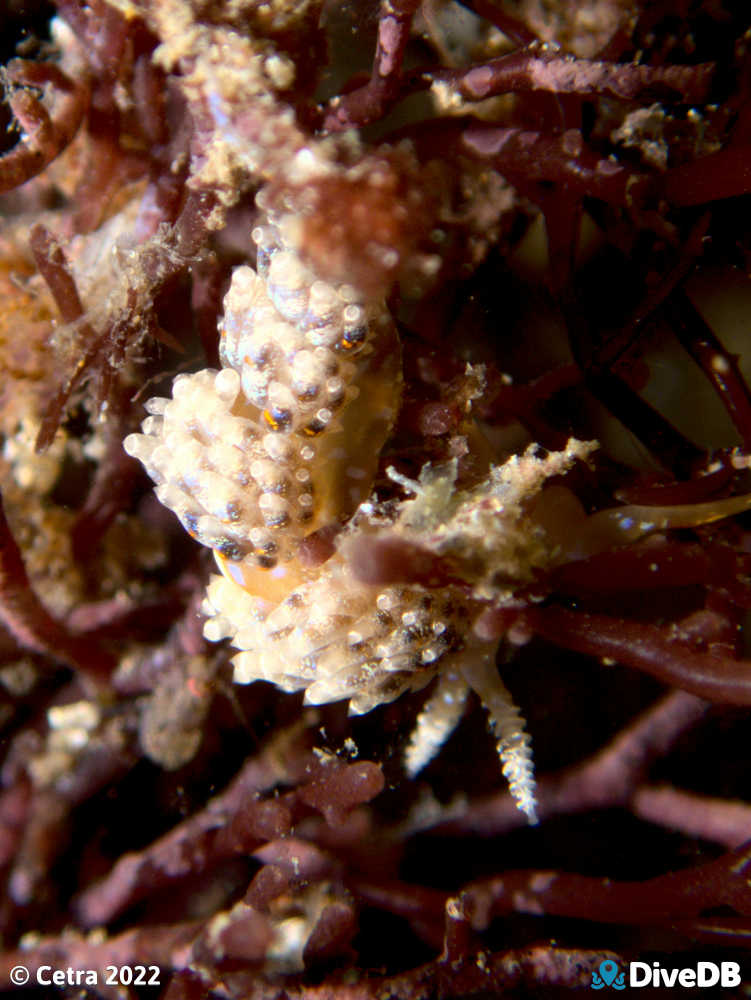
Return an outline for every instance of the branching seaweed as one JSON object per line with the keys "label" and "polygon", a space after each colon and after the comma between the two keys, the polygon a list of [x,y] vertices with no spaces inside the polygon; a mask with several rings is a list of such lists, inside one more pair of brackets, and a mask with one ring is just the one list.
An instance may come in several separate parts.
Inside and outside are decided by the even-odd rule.
{"label": "branching seaweed", "polygon": [[[751,669],[744,629],[751,602],[751,428],[747,200],[751,192],[748,18],[727,3],[566,3],[424,0],[339,4],[315,0],[54,0],[55,21],[28,25],[49,42],[25,42],[1,73],[11,130],[0,159],[0,787],[0,987],[9,989],[13,967],[100,970],[91,996],[146,996],[136,984],[105,985],[105,966],[153,966],[165,1000],[374,1000],[381,997],[554,996],[589,987],[601,963],[645,959],[672,968],[727,956],[744,966],[751,937],[747,724]],[[146,399],[155,478],[179,454],[192,462],[178,492],[210,507],[226,482],[261,485],[268,538],[243,507],[215,504],[227,538],[185,513],[190,532],[213,548],[228,579],[244,571],[238,622],[203,602],[211,560],[162,507],[121,441],[138,429]],[[198,379],[228,434],[219,441],[204,409],[178,411],[184,427],[161,438],[167,378]],[[313,520],[278,558],[286,508],[308,482]],[[242,650],[270,683],[234,684],[224,634]],[[239,459],[261,419],[268,450],[246,475]],[[488,705],[512,795],[467,679]],[[294,483],[282,479],[292,432],[301,457]],[[226,542],[246,517],[254,530],[242,554]],[[515,703],[528,719],[537,773],[535,817],[528,743]],[[349,720],[337,696],[362,696],[363,717]],[[274,304],[262,313],[251,267],[261,274]],[[276,323],[266,341],[231,326]],[[247,313],[238,312],[237,274],[250,288]],[[310,342],[295,341],[302,299]],[[307,406],[315,418],[283,434]],[[248,355],[228,363],[236,337]]]}

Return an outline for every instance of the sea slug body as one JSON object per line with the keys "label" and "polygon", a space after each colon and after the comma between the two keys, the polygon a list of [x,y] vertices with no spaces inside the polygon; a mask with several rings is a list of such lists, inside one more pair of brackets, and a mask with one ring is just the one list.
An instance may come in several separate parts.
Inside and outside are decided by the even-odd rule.
{"label": "sea slug body", "polygon": [[[140,460],[156,484],[156,494],[199,542],[213,549],[222,575],[211,578],[205,603],[205,636],[214,642],[228,637],[239,652],[234,661],[237,682],[270,681],[286,691],[305,690],[305,701],[313,705],[348,698],[352,713],[361,713],[439,678],[419,717],[404,758],[409,775],[415,775],[438,750],[460,719],[470,688],[476,690],[488,711],[507,778],[519,807],[534,821],[534,785],[528,736],[495,667],[495,644],[472,637],[472,625],[480,601],[513,602],[514,587],[549,559],[542,535],[524,508],[548,477],[566,471],[577,458],[586,458],[592,446],[578,441],[547,457],[515,456],[469,491],[456,490],[457,463],[423,471],[419,483],[391,474],[413,496],[381,506],[369,498],[381,451],[396,417],[401,395],[401,346],[384,303],[366,300],[353,287],[322,282],[307,267],[271,221],[252,232],[258,247],[256,272],[246,265],[235,270],[224,304],[220,346],[221,368],[176,377],[171,399],[150,399],[142,433],[125,438],[126,451]],[[414,583],[378,585],[360,580],[347,559],[348,545],[383,530],[454,562],[461,580],[429,587]],[[317,567],[300,558],[301,544],[312,533],[332,525],[339,526],[338,550]]]}

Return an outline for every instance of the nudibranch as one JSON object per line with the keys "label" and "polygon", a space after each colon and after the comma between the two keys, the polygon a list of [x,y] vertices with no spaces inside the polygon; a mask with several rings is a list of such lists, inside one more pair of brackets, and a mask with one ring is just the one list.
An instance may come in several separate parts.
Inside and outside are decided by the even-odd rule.
{"label": "nudibranch", "polygon": [[[270,681],[286,692],[304,690],[308,705],[348,699],[350,712],[357,715],[435,681],[404,752],[406,772],[413,777],[432,759],[460,720],[470,690],[477,693],[487,711],[509,787],[519,808],[535,822],[534,781],[530,746],[521,717],[497,672],[495,641],[473,627],[483,607],[517,607],[519,590],[540,572],[672,527],[697,525],[749,509],[751,497],[733,497],[691,506],[658,508],[628,506],[587,515],[572,492],[546,482],[590,456],[597,443],[571,439],[564,450],[538,456],[534,446],[477,476],[474,483],[457,489],[457,461],[423,469],[418,482],[387,470],[405,496],[379,503],[371,494],[380,456],[398,413],[402,388],[399,338],[384,302],[370,300],[353,286],[322,281],[305,265],[281,226],[270,220],[256,228],[257,271],[245,265],[234,270],[220,328],[220,368],[176,377],[171,399],[151,398],[142,433],[125,438],[125,450],[142,461],[161,501],[175,513],[192,536],[213,550],[221,575],[211,577],[204,605],[204,635],[213,642],[228,638],[239,651],[233,659],[236,682]],[[397,552],[422,554],[427,572],[369,576],[362,563],[383,544]],[[315,565],[310,556],[311,535],[335,526],[337,546]],[[448,571],[431,576],[431,560]]]}
{"label": "nudibranch", "polygon": [[[470,690],[476,690],[488,711],[506,776],[519,807],[535,821],[531,754],[523,723],[495,668],[495,642],[482,641],[471,632],[479,601],[513,602],[514,589],[550,560],[543,532],[528,516],[525,505],[549,477],[566,471],[577,458],[587,458],[593,445],[572,440],[566,450],[537,458],[531,452],[512,458],[471,489],[456,490],[456,463],[424,471],[417,483],[391,473],[411,497],[381,505],[369,498],[381,451],[395,419],[401,396],[400,344],[384,302],[368,301],[352,286],[326,283],[312,274],[272,221],[253,231],[258,250],[256,271],[245,265],[235,270],[224,304],[220,346],[221,368],[176,377],[171,399],[151,398],[142,433],[126,437],[125,449],[140,460],[156,484],[156,494],[199,542],[213,549],[221,574],[210,579],[205,604],[205,636],[214,642],[227,637],[240,652],[234,657],[235,679],[242,684],[264,679],[287,691],[304,690],[309,705],[348,699],[351,713],[362,713],[439,678],[417,721],[406,751],[406,771],[413,776],[432,758],[458,722]],[[359,580],[348,559],[352,546],[385,529],[454,561],[459,575],[455,583],[377,585]],[[338,550],[317,567],[301,557],[301,543],[318,529],[340,525]]]}

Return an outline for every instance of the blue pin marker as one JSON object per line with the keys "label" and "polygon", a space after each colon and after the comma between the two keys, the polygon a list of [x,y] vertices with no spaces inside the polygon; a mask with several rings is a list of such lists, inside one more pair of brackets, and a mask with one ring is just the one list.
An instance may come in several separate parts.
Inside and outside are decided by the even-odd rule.
{"label": "blue pin marker", "polygon": [[619,972],[618,966],[613,960],[604,960],[599,967],[599,974],[607,986],[611,986]]}

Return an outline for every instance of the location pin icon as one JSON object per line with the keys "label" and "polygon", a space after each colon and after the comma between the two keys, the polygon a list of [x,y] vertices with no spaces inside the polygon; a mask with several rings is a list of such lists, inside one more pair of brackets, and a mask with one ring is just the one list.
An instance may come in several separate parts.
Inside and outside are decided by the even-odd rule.
{"label": "location pin icon", "polygon": [[604,982],[609,986],[613,983],[618,973],[618,966],[613,960],[604,960],[599,967],[599,973]]}

